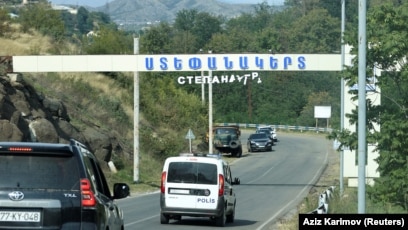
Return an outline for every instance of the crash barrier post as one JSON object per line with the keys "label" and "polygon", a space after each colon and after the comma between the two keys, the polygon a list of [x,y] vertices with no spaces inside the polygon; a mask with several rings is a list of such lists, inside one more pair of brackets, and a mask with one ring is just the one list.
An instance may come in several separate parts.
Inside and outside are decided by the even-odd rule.
{"label": "crash barrier post", "polygon": [[308,213],[309,214],[328,214],[329,212],[329,201],[332,199],[335,187],[336,186],[331,186],[322,193],[319,196],[318,203],[318,207],[314,210]]}

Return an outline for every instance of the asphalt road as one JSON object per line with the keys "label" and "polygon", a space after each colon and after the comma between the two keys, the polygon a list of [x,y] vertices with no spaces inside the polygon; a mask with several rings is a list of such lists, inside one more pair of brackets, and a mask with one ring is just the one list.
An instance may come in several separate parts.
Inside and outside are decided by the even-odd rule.
{"label": "asphalt road", "polygon": [[[328,152],[332,145],[329,141],[322,136],[278,133],[278,141],[271,152],[264,152],[246,153],[246,141],[248,133],[243,132],[242,138],[244,153],[242,157],[231,162],[232,177],[240,177],[241,185],[234,186],[237,198],[237,205],[234,223],[227,223],[226,228],[232,227],[242,230],[247,229],[262,230],[270,229],[277,220],[295,207],[307,194],[311,186],[316,182],[327,163]],[[160,218],[159,193],[153,193],[116,201],[124,211],[125,217],[125,229],[157,230],[164,229],[211,229],[218,228],[207,218],[183,217],[181,221],[171,220],[169,225],[160,225]]]}

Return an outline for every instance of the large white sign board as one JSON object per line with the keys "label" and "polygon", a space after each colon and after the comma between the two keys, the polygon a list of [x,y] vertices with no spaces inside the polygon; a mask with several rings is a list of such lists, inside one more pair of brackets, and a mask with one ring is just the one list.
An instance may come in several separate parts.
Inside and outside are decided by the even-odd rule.
{"label": "large white sign board", "polygon": [[151,71],[164,72],[193,71],[341,71],[341,55],[337,54],[232,54],[181,54],[179,55],[64,55],[42,56],[13,56],[13,72],[153,72]]}
{"label": "large white sign board", "polygon": [[331,118],[331,106],[315,106],[314,109],[314,114],[315,118]]}

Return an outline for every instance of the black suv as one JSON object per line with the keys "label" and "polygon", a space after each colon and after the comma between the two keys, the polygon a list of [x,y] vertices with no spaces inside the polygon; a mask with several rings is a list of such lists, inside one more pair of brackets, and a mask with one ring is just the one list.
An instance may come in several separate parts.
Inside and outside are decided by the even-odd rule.
{"label": "black suv", "polygon": [[76,229],[94,229],[105,230],[124,229],[123,213],[113,200],[126,197],[130,194],[129,185],[122,183],[114,184],[112,197],[106,179],[96,158],[85,145],[71,139],[69,144],[60,144],[25,142],[0,142],[0,229]]}

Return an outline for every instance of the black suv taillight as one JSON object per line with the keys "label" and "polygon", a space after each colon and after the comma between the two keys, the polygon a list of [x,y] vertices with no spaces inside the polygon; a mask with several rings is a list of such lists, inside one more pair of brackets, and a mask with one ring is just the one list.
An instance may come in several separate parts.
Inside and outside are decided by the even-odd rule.
{"label": "black suv taillight", "polygon": [[89,180],[85,178],[86,179],[81,179],[81,186],[82,206],[85,207],[92,207],[96,205],[96,202],[94,194],[92,190],[91,189],[91,185]]}

